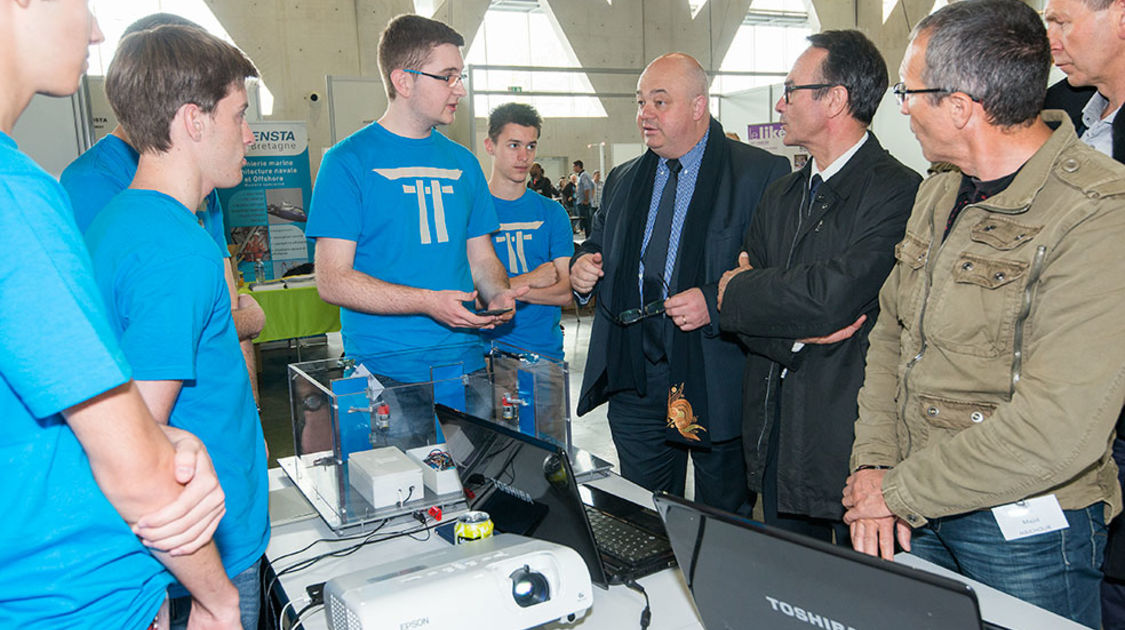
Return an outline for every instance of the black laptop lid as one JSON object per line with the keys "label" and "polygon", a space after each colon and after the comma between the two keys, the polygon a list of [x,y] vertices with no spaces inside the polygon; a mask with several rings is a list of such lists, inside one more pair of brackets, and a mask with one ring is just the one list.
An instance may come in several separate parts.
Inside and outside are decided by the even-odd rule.
{"label": "black laptop lid", "polygon": [[654,498],[681,569],[707,630],[755,628],[835,628],[865,630],[979,629],[981,625],[976,597],[970,586],[773,528],[659,492]]}
{"label": "black laptop lid", "polygon": [[607,580],[565,451],[550,443],[438,404],[435,409],[450,454],[456,463],[469,500],[470,509],[488,512],[499,531],[518,534],[564,545],[576,550],[586,562],[593,582],[605,587]]}

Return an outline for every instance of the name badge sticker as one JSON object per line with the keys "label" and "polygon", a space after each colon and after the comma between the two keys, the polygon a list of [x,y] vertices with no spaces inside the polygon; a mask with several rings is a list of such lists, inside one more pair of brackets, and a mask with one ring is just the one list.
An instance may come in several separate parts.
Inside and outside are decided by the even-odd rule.
{"label": "name badge sticker", "polygon": [[1006,541],[1010,541],[1068,528],[1069,525],[1055,495],[1051,494],[992,508],[995,519]]}

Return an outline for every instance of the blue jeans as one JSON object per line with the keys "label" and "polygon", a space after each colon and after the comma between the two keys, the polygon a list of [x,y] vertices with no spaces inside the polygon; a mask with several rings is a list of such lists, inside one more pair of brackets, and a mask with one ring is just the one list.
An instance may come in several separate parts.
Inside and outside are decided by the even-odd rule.
{"label": "blue jeans", "polygon": [[[261,558],[251,566],[231,579],[239,594],[240,619],[243,630],[257,630],[261,598],[261,582],[259,576]],[[191,597],[182,597],[171,600],[170,605],[170,624],[172,630],[186,630],[191,608]]]}
{"label": "blue jeans", "polygon": [[1070,528],[1005,542],[991,510],[985,510],[936,519],[913,531],[911,553],[1035,605],[1092,628],[1100,628],[1101,613],[1099,591],[1107,531],[1104,521],[1104,505],[1100,502],[1083,509],[1063,511]]}

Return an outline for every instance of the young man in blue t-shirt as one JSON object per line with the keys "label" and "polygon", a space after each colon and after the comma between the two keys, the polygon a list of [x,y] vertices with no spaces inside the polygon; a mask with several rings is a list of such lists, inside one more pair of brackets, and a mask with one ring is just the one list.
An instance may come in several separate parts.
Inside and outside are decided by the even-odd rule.
{"label": "young man in blue t-shirt", "polygon": [[[225,569],[239,591],[242,627],[256,629],[258,612],[258,565],[268,543],[267,480],[264,440],[233,325],[221,251],[197,222],[193,210],[216,187],[231,187],[241,182],[245,151],[254,140],[244,116],[248,104],[244,82],[258,71],[238,49],[194,27],[164,26],[137,32],[123,38],[106,76],[106,96],[141,157],[131,187],[118,195],[97,215],[86,232],[96,280],[107,307],[110,323],[131,366],[139,389],[155,420],[195,433],[209,449],[226,497],[227,511],[214,535]],[[177,604],[187,593],[173,587],[173,627],[186,620],[186,607]]]}
{"label": "young man in blue t-shirt", "polygon": [[[136,173],[139,155],[130,142],[127,132],[119,123],[112,131],[68,165],[60,177],[60,182],[69,195],[79,231],[84,234],[97,215],[115,195],[129,187]],[[252,340],[260,334],[265,324],[265,313],[251,295],[237,293],[231,268],[226,264],[224,271],[232,302],[232,313],[251,382],[257,397],[257,368]],[[216,190],[206,196],[202,209],[195,213],[203,226],[218,245],[224,257],[229,257],[222,210]],[[128,26],[122,36],[165,25],[177,25],[203,28],[193,22],[175,14],[155,13],[139,19]]]}
{"label": "young man in blue t-shirt", "polygon": [[574,249],[569,217],[560,204],[526,188],[526,180],[535,156],[542,124],[542,119],[533,107],[519,103],[507,103],[493,110],[489,118],[488,136],[484,142],[486,150],[494,158],[489,186],[500,222],[500,230],[493,238],[496,254],[508,271],[512,288],[529,287],[528,292],[521,297],[513,320],[483,333],[487,337],[560,360],[563,356],[563,335],[560,323],[562,306],[572,301],[569,279],[569,261]]}
{"label": "young man in blue t-shirt", "polygon": [[[507,276],[492,247],[489,236],[500,227],[478,160],[465,148],[447,139],[433,128],[452,123],[459,100],[464,96],[462,46],[465,40],[447,25],[415,15],[402,15],[389,22],[379,42],[379,62],[388,96],[388,108],[378,120],[345,139],[325,154],[315,183],[306,235],[317,239],[316,267],[320,297],[340,307],[345,352],[376,374],[384,385],[430,381],[432,366],[459,364],[465,374],[485,367],[477,330],[510,321],[516,295],[509,288]],[[425,443],[433,433],[433,422],[421,414],[407,414],[418,421],[411,424],[409,443]],[[506,310],[494,315],[475,313],[474,308]]]}
{"label": "young man in blue t-shirt", "polygon": [[[195,454],[182,461],[167,438],[177,439],[177,450],[195,440],[179,430],[161,430],[150,418],[108,324],[66,196],[59,184],[17,148],[9,133],[35,93],[64,96],[76,91],[89,46],[103,38],[84,0],[0,3],[0,66],[8,69],[0,81],[5,97],[0,104],[0,246],[15,262],[0,277],[0,335],[6,342],[0,357],[0,416],[4,423],[0,454],[4,517],[0,530],[0,626],[6,628],[149,627],[158,613],[170,578],[161,564],[171,569],[192,592],[201,622],[228,629],[238,622],[237,592],[223,574],[207,525],[223,513],[221,493],[184,491],[176,481],[192,476]],[[168,513],[160,508],[177,498],[171,513],[188,512],[187,522],[170,526],[190,540],[173,555],[146,550],[135,534],[175,534],[166,528]],[[163,549],[165,537],[148,541]]]}

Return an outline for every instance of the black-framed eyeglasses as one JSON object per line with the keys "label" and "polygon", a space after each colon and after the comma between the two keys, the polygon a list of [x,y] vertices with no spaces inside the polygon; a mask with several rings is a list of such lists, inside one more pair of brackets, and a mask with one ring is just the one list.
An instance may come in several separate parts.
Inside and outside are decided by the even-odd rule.
{"label": "black-framed eyeglasses", "polygon": [[946,88],[928,88],[910,89],[906,88],[904,82],[898,82],[893,86],[892,91],[895,96],[900,107],[903,105],[907,97],[912,94],[941,93],[950,94],[960,92],[966,95],[973,101],[979,103],[980,99],[962,90]]}
{"label": "black-framed eyeglasses", "polygon": [[411,69],[405,69],[402,71],[409,73],[424,76],[443,81],[450,87],[454,87],[459,84],[463,84],[468,77],[466,73],[443,75],[440,75],[429,73],[423,71]]}
{"label": "black-framed eyeglasses", "polygon": [[790,104],[790,96],[792,92],[800,90],[817,90],[834,87],[841,85],[837,83],[815,83],[813,84],[807,84],[797,85],[785,84],[783,87],[783,94],[786,104]]}
{"label": "black-framed eyeglasses", "polygon": [[[626,310],[616,315],[614,315],[608,311],[608,307],[602,309],[604,313],[615,323],[620,326],[629,326],[647,318],[665,314],[664,302],[665,298],[661,298],[645,304],[640,307]],[[661,276],[661,282],[664,293],[669,293],[667,284]],[[604,304],[599,301],[599,305]]]}

